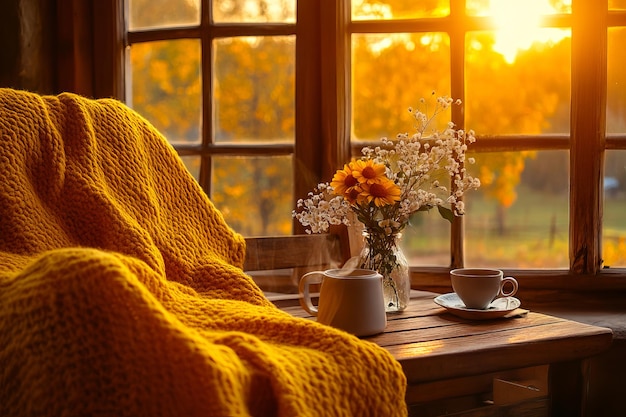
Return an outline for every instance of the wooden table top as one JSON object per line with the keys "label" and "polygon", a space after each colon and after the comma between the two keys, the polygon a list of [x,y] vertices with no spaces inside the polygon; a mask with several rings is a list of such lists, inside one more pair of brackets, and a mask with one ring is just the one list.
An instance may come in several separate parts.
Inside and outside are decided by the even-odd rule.
{"label": "wooden table top", "polygon": [[[388,323],[384,334],[363,338],[386,348],[402,364],[409,384],[413,384],[488,373],[587,358],[608,349],[612,342],[612,331],[606,328],[594,326],[524,310],[523,299],[519,314],[513,317],[488,320],[469,320],[456,317],[443,308],[434,303],[433,299],[438,295],[430,292],[413,291],[411,302],[405,311],[395,314],[388,314]],[[290,306],[282,309],[295,316],[312,318],[300,306]]]}

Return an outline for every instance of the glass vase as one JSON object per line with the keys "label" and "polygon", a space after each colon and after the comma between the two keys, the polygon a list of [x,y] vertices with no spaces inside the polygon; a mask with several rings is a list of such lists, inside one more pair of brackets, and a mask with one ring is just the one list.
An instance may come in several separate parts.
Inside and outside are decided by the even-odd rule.
{"label": "glass vase", "polygon": [[383,290],[386,312],[398,312],[402,311],[407,307],[410,297],[411,284],[410,280],[409,265],[400,245],[402,233],[386,234],[382,228],[381,230],[365,230],[363,233],[364,241],[364,245],[360,255],[360,267],[377,271],[383,276]]}

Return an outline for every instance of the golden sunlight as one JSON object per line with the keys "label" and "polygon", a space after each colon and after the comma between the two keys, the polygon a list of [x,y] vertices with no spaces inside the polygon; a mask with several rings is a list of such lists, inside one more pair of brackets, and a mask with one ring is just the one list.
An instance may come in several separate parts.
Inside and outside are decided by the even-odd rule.
{"label": "golden sunlight", "polygon": [[[535,42],[546,43],[555,43],[570,35],[568,31],[557,29],[548,29],[540,27],[542,15],[554,14],[557,10],[550,4],[550,0],[526,0],[522,1],[500,0],[491,0],[489,10],[487,14],[493,16],[494,21],[498,28],[495,35],[494,50],[502,55],[508,63],[513,63],[519,51],[529,49]],[[564,4],[571,3],[571,0],[564,0]]]}

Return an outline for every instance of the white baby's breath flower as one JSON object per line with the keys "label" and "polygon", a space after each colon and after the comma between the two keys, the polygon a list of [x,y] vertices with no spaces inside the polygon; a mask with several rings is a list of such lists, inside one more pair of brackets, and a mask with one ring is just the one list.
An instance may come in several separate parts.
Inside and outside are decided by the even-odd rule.
{"label": "white baby's breath flower", "polygon": [[[463,215],[466,209],[462,199],[465,192],[480,187],[480,181],[468,173],[464,163],[475,164],[475,158],[466,158],[467,146],[476,140],[474,130],[455,129],[455,125],[450,121],[442,131],[434,129],[434,119],[453,104],[460,105],[461,101],[446,97],[435,98],[435,108],[429,113],[413,107],[407,108],[414,120],[415,133],[398,133],[393,140],[383,136],[377,145],[363,147],[361,160],[384,165],[384,177],[399,189],[399,201],[386,205],[377,205],[371,200],[363,200],[358,197],[363,190],[358,189],[349,196],[336,194],[330,183],[321,183],[306,198],[298,200],[293,215],[310,233],[325,233],[331,225],[351,225],[350,219],[354,218],[368,228],[377,228],[385,235],[396,234],[405,227],[413,213],[439,206],[452,206],[456,215]],[[427,107],[425,99],[420,99],[420,107]],[[451,187],[441,185],[449,181]]]}

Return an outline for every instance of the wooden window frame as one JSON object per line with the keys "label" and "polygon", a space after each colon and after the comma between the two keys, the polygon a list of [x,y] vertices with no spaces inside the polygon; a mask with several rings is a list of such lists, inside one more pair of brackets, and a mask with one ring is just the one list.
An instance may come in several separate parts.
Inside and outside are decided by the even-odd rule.
{"label": "wooden window frame", "polygon": [[[602,242],[603,170],[604,150],[609,149],[626,149],[626,135],[606,135],[607,49],[607,28],[611,26],[626,26],[626,12],[607,12],[608,0],[572,0],[572,14],[553,15],[544,24],[551,27],[570,27],[572,31],[571,125],[569,134],[499,136],[480,137],[473,147],[478,152],[539,150],[566,150],[570,152],[570,188],[569,269],[540,270],[508,269],[507,273],[515,275],[526,289],[566,288],[584,290],[626,289],[624,268],[602,269],[601,246]],[[451,12],[449,17],[386,21],[361,21],[349,22],[349,33],[447,32],[450,38],[451,97],[464,99],[464,36],[468,31],[496,29],[487,17],[464,17],[465,0],[450,0]],[[448,270],[463,266],[463,218],[456,218],[451,227],[450,267],[412,268],[412,279],[414,286],[440,292],[449,289]],[[465,126],[461,108],[453,107],[452,120],[457,126]],[[357,156],[367,143],[352,141],[352,154]]]}
{"label": "wooden window frame", "polygon": [[[572,0],[572,15],[556,15],[549,18],[548,26],[572,27],[571,125],[570,135],[517,136],[514,148],[509,138],[499,137],[481,138],[476,144],[477,151],[530,150],[570,150],[570,264],[568,270],[506,270],[521,280],[521,286],[527,289],[626,290],[626,272],[623,268],[601,269],[603,160],[605,150],[626,150],[626,135],[606,135],[605,122],[607,78],[606,58],[608,26],[626,26],[626,12],[606,12],[608,0]],[[463,57],[463,39],[466,31],[490,27],[485,18],[465,18],[459,14],[465,0],[451,0],[451,13],[449,17],[388,22],[351,21],[350,0],[298,0],[297,22],[291,30],[296,36],[296,140],[293,148],[271,145],[246,148],[245,152],[257,155],[293,153],[295,164],[308,167],[312,176],[295,176],[295,198],[303,196],[321,180],[328,177],[352,154],[358,154],[362,144],[350,142],[350,39],[352,33],[445,30],[451,35],[451,96],[462,98],[464,90]],[[93,86],[91,95],[124,98],[124,50],[130,41],[142,40],[141,35],[126,34],[124,18],[124,0],[99,1],[91,0],[87,13],[70,17],[70,23],[86,32],[82,17],[93,20],[91,66],[80,65],[83,59],[71,56],[59,65],[85,73],[87,66],[92,72]],[[452,225],[451,264],[445,268],[412,268],[413,286],[438,291],[449,289],[448,269],[463,265],[463,219],[459,219]],[[232,145],[205,145],[204,152],[238,155],[244,150]],[[452,113],[453,121],[462,127],[463,121],[459,109]],[[75,79],[59,85],[70,87],[78,84]],[[209,174],[204,170],[200,181],[206,183]],[[72,0],[66,4],[79,4],[81,0]],[[295,229],[299,234],[303,230],[295,223]],[[204,121],[211,119],[205,110]],[[59,13],[61,23],[68,23]],[[205,102],[210,96],[205,88]],[[202,0],[205,7],[209,0]],[[81,47],[75,42],[74,49]]]}

